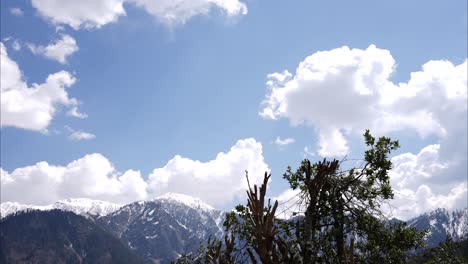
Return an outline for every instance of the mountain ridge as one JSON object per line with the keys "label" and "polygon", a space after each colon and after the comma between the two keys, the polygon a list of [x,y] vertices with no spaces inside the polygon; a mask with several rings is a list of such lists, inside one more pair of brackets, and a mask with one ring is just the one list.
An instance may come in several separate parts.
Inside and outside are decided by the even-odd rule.
{"label": "mountain ridge", "polygon": [[[179,194],[169,193],[150,200],[139,201],[123,205],[114,205],[99,201],[93,201],[89,199],[72,199],[59,201],[53,204],[57,209],[83,215],[111,233],[148,262],[161,263],[168,263],[184,253],[196,251],[200,243],[206,241],[209,237],[222,238],[224,234],[223,224],[225,217],[225,211],[215,209],[198,198]],[[416,227],[419,231],[428,230],[425,240],[429,247],[433,247],[444,241],[447,235],[451,236],[455,241],[468,237],[468,209],[454,210],[448,210],[439,208],[406,221],[409,227]],[[33,206],[29,209],[27,205],[15,203],[2,204],[2,215],[8,208],[11,216],[15,208],[18,212],[37,209]],[[43,206],[38,210],[51,210],[51,206]]]}

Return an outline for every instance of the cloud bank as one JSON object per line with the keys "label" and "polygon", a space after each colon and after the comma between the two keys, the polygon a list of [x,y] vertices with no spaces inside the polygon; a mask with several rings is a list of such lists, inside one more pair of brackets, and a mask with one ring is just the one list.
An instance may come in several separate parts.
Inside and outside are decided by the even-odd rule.
{"label": "cloud bank", "polygon": [[245,177],[245,170],[249,170],[249,177],[251,184],[261,183],[264,172],[269,170],[268,165],[264,162],[261,143],[251,138],[240,140],[225,153],[221,152],[212,160],[205,162],[194,160],[177,155],[169,161],[163,167],[154,169],[146,181],[138,170],[128,170],[122,173],[117,171],[109,160],[101,154],[97,153],[87,155],[71,162],[64,166],[52,165],[46,162],[40,162],[33,165],[15,169],[11,173],[1,169],[1,202],[13,201],[28,204],[39,205],[49,204],[61,199],[74,198],[80,197],[103,200],[119,203],[126,203],[138,200],[154,198],[167,192],[175,192],[195,196],[210,204],[217,205],[222,205],[238,197],[244,197],[247,185]]}

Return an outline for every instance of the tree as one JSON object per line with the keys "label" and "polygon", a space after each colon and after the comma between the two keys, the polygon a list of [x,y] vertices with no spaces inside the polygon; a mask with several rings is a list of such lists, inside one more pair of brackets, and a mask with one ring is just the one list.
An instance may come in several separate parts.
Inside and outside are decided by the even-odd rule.
{"label": "tree", "polygon": [[268,183],[271,176],[265,173],[264,180],[260,187],[249,185],[247,206],[240,205],[236,207],[236,213],[228,213],[225,224],[226,233],[232,235],[234,246],[230,244],[231,255],[236,263],[247,260],[251,263],[374,263],[378,261],[388,263],[405,263],[409,250],[423,246],[422,239],[425,233],[419,233],[413,228],[409,228],[403,223],[391,223],[384,218],[381,209],[382,202],[394,198],[388,173],[391,168],[390,153],[399,147],[399,143],[386,137],[374,138],[367,129],[364,135],[365,142],[368,147],[360,166],[343,169],[346,165],[347,160],[324,160],[314,163],[304,159],[296,171],[289,167],[283,176],[293,190],[298,190],[299,203],[304,210],[297,211],[294,218],[287,220],[278,219],[275,215],[279,203],[265,200]]}
{"label": "tree", "polygon": [[438,263],[451,264],[459,264],[468,263],[468,241],[466,238],[463,240],[455,242],[453,240],[450,236],[447,236],[445,241],[440,243],[437,247],[430,248],[420,252],[411,258],[409,262],[410,264],[415,263],[438,264]]}

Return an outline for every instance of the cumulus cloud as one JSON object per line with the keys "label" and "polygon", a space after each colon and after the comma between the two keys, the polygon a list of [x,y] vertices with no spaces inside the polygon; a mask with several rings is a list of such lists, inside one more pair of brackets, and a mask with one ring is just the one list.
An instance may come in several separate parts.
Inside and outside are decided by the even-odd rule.
{"label": "cumulus cloud", "polygon": [[167,192],[176,192],[199,197],[208,203],[215,205],[221,205],[245,194],[246,187],[245,170],[249,171],[250,184],[259,184],[263,178],[264,172],[269,170],[263,159],[261,144],[251,138],[240,140],[226,153],[221,152],[213,160],[202,162],[177,155],[163,167],[154,169],[145,182],[139,171],[129,170],[123,173],[116,171],[110,161],[102,155],[98,153],[87,155],[64,166],[51,165],[46,162],[42,162],[8,172],[1,169],[1,202],[11,201],[37,205],[49,204],[59,199],[74,198],[80,197],[104,200],[121,203],[131,202],[137,200],[154,198]]}
{"label": "cumulus cloud", "polygon": [[78,1],[44,0],[32,0],[32,4],[37,10],[41,16],[47,19],[54,24],[59,25],[67,25],[76,30],[82,28],[90,29],[95,28],[99,28],[106,24],[118,21],[118,17],[126,14],[123,5],[124,0],[110,0],[96,1],[92,0]]}
{"label": "cumulus cloud", "polygon": [[236,197],[244,197],[247,186],[245,175],[245,169],[249,174],[249,178],[251,185],[260,183],[263,178],[264,173],[269,170],[267,165],[264,160],[262,152],[262,145],[253,138],[240,140],[226,153],[221,152],[212,160],[205,162],[194,160],[177,155],[167,163],[164,167],[155,169],[149,176],[149,183],[151,190],[152,196],[157,196],[169,192],[173,192],[186,194],[198,197],[212,205],[220,205],[233,200]]}
{"label": "cumulus cloud", "polygon": [[15,7],[16,8],[10,8],[10,13],[15,16],[18,16],[19,17],[24,15],[23,11],[19,8]]}
{"label": "cumulus cloud", "polygon": [[453,209],[458,208],[463,208],[467,206],[467,202],[466,198],[468,194],[466,182],[466,159],[465,163],[455,160],[447,160],[441,157],[440,144],[435,144],[424,147],[418,154],[407,153],[401,154],[392,158],[393,168],[390,174],[392,187],[395,189],[395,197],[385,209],[391,216],[406,220],[419,214],[439,208]]}
{"label": "cumulus cloud", "polygon": [[67,63],[67,57],[71,56],[74,53],[79,50],[79,49],[74,38],[68,35],[64,34],[61,39],[56,40],[52,43],[46,46],[37,45],[30,43],[27,44],[27,46],[32,53],[37,54],[49,59],[57,61],[62,64]]}
{"label": "cumulus cloud", "polygon": [[268,90],[260,115],[267,119],[287,118],[292,126],[303,125],[311,126],[318,131],[318,154],[322,156],[341,156],[349,153],[348,141],[352,137],[362,133],[368,127],[377,134],[382,134],[397,131],[415,131],[422,139],[432,135],[438,139],[437,144],[426,146],[416,154],[410,153],[401,154],[393,158],[395,166],[392,171],[392,185],[397,193],[396,198],[392,203],[397,209],[392,212],[395,216],[405,219],[436,207],[457,208],[466,206],[467,140],[467,60],[457,65],[447,61],[430,61],[424,64],[421,71],[413,72],[408,82],[393,83],[390,78],[395,69],[395,62],[389,51],[371,46],[364,50],[344,47],[328,51],[316,52],[300,62],[294,74],[286,70],[268,75],[267,86]]}
{"label": "cumulus cloud", "polygon": [[317,52],[309,56],[299,64],[294,75],[287,71],[268,75],[267,86],[268,90],[260,116],[269,119],[287,118],[293,126],[304,124],[315,127],[319,133],[319,154],[326,156],[344,155],[350,151],[347,145],[347,136],[352,133],[361,133],[364,129],[369,128],[378,133],[383,133],[406,129],[414,130],[422,136],[435,135],[441,137],[447,136],[449,113],[466,111],[466,61],[458,66],[446,61],[431,61],[425,64],[422,71],[413,73],[409,82],[396,84],[389,80],[395,66],[395,62],[389,51],[371,46],[364,50],[344,47],[328,51]]}
{"label": "cumulus cloud", "polygon": [[40,84],[33,83],[29,88],[24,80],[18,64],[9,57],[6,49],[3,43],[0,43],[1,47],[1,119],[1,126],[11,126],[26,129],[45,132],[55,114],[57,105],[72,106],[76,106],[78,101],[74,98],[70,98],[65,88],[72,86],[76,80],[74,76],[68,72],[62,71],[55,73],[49,75],[44,83]]}
{"label": "cumulus cloud", "polygon": [[293,138],[286,138],[282,139],[282,138],[278,136],[274,142],[273,143],[279,146],[285,146],[291,144],[295,142],[295,139]]}
{"label": "cumulus cloud", "polygon": [[51,165],[46,162],[39,162],[34,165],[16,169],[10,173],[1,169],[1,188],[2,186],[1,198],[2,202],[12,201],[29,204],[38,205],[44,205],[52,203],[60,199],[83,197],[110,201],[122,203],[146,198],[146,191],[147,185],[141,176],[139,171],[129,170],[123,173],[117,172],[110,162],[101,154],[96,153],[87,155],[64,166],[59,166]]}
{"label": "cumulus cloud", "polygon": [[198,0],[194,1],[178,0],[113,0],[92,1],[94,0],[78,1],[42,0],[32,0],[33,6],[38,10],[39,14],[56,25],[68,25],[76,30],[82,28],[88,29],[99,28],[109,23],[116,22],[120,16],[126,15],[124,7],[124,3],[132,4],[142,8],[148,13],[152,15],[167,25],[185,24],[190,18],[200,15],[207,15],[211,10],[215,8],[220,10],[228,16],[246,15],[247,11],[246,5],[238,0]]}

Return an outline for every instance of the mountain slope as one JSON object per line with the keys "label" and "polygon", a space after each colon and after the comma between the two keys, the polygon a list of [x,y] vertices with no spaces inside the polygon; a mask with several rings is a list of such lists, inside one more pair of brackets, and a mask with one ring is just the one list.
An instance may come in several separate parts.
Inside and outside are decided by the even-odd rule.
{"label": "mountain slope", "polygon": [[[137,202],[122,206],[105,202],[86,199],[72,199],[60,201],[48,206],[39,207],[40,210],[51,210],[55,208],[66,211],[71,211],[86,216],[88,220],[92,221],[111,233],[147,261],[167,263],[177,258],[180,254],[192,252],[197,250],[201,242],[206,241],[210,236],[218,238],[223,237],[223,222],[225,218],[225,212],[214,209],[199,199],[185,195],[170,193],[152,200]],[[438,209],[407,221],[410,226],[414,226],[419,230],[429,230],[426,240],[430,247],[435,246],[444,241],[448,234],[456,241],[468,237],[468,210],[449,211],[442,209]],[[2,215],[38,207],[11,203],[1,203]]]}
{"label": "mountain slope", "polygon": [[50,211],[37,211],[21,212],[5,218],[0,221],[0,262],[3,263],[143,263],[142,259],[136,255],[127,247],[123,243],[90,220],[82,216],[77,215],[73,213],[59,210],[52,210]]}
{"label": "mountain slope", "polygon": [[144,257],[147,261],[154,262],[168,263],[176,258],[183,253],[196,251],[202,241],[206,241],[210,236],[217,237],[221,237],[223,233],[222,226],[224,219],[224,212],[216,210],[197,199],[177,194],[169,194],[151,201],[133,203],[125,206],[115,212],[103,217],[99,218],[97,222],[120,238],[140,255]]}
{"label": "mountain slope", "polygon": [[429,247],[432,247],[437,245],[445,240],[447,236],[451,236],[454,241],[463,240],[468,234],[468,209],[451,211],[444,209],[436,209],[436,210],[429,212],[407,221],[408,225],[416,228],[421,231],[424,230],[428,230],[428,234],[426,236],[426,241]]}

